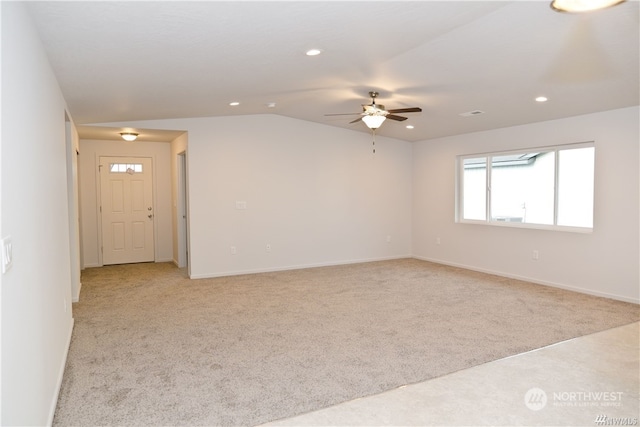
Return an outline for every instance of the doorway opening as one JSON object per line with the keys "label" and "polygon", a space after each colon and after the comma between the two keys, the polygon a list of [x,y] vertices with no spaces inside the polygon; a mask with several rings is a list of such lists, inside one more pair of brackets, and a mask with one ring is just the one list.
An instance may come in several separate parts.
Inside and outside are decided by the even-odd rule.
{"label": "doorway opening", "polygon": [[178,246],[178,267],[182,268],[186,267],[190,275],[189,249],[188,214],[188,208],[187,163],[186,150],[177,155],[177,204],[177,224]]}
{"label": "doorway opening", "polygon": [[64,117],[65,123],[65,143],[67,166],[67,198],[69,229],[70,269],[71,288],[72,302],[79,302],[81,284],[81,277],[82,253],[80,233],[81,228],[80,223],[78,176],[78,159],[79,151],[77,134],[75,134],[73,125],[68,113],[65,111]]}

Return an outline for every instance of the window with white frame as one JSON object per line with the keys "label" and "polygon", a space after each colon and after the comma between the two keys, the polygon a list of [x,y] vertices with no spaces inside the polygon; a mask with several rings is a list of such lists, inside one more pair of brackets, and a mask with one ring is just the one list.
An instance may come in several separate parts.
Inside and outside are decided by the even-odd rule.
{"label": "window with white frame", "polygon": [[578,230],[591,230],[593,226],[595,143],[582,143],[551,147],[537,148],[515,151],[458,156],[458,202],[457,221],[528,227],[561,228],[569,227]]}
{"label": "window with white frame", "polygon": [[143,164],[135,164],[115,163],[111,163],[109,169],[110,173],[129,173],[127,174],[142,173],[143,171]]}

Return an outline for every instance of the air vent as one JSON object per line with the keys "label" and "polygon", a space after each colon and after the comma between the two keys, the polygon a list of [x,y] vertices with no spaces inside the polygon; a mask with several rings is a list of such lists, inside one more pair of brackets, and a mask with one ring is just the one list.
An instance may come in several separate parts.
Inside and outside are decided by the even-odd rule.
{"label": "air vent", "polygon": [[461,113],[460,116],[467,117],[474,116],[482,114],[484,114],[484,112],[480,110],[472,110],[474,111],[464,112],[466,113]]}

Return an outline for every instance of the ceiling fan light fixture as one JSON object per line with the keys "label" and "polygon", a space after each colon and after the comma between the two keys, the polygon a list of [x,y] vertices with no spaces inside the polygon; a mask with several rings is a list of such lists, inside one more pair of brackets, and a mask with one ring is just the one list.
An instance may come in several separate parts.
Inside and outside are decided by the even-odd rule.
{"label": "ceiling fan light fixture", "polygon": [[366,115],[362,117],[362,121],[366,124],[368,128],[375,130],[375,129],[379,128],[386,119],[387,118],[383,115]]}
{"label": "ceiling fan light fixture", "polygon": [[587,12],[602,9],[616,5],[627,0],[553,0],[550,5],[553,10],[560,12],[570,12],[574,13]]}
{"label": "ceiling fan light fixture", "polygon": [[138,133],[128,132],[121,132],[120,134],[122,138],[126,141],[131,142],[136,140],[139,134]]}

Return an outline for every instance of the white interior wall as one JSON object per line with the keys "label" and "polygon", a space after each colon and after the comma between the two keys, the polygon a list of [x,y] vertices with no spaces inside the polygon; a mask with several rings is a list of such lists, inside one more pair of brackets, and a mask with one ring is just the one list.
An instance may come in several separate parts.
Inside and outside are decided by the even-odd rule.
{"label": "white interior wall", "polygon": [[[191,276],[196,278],[411,256],[411,143],[382,137],[376,137],[377,154],[372,154],[372,135],[274,115],[245,116],[184,119],[121,123],[117,125],[158,129],[179,129],[188,131],[188,173],[190,218]],[[236,201],[246,202],[247,209],[236,209]],[[232,245],[238,251],[231,254]],[[272,251],[265,250],[268,243]]]}
{"label": "white interior wall", "polygon": [[[640,302],[639,197],[639,107],[623,109],[569,118],[431,140],[415,143],[413,149],[414,192],[413,201],[413,255],[419,258],[475,269],[634,302]],[[455,223],[455,173],[457,155],[572,143],[596,141],[594,231],[588,234]],[[532,250],[539,250],[540,260],[532,260]],[[439,236],[441,244],[435,242]]]}
{"label": "white interior wall", "polygon": [[3,275],[1,292],[2,352],[2,425],[46,425],[52,422],[73,325],[71,310],[70,237],[67,192],[67,163],[65,133],[65,102],[34,27],[22,2],[0,2],[1,14],[2,66],[2,128],[1,132],[2,148],[2,236],[12,236],[13,266]]}
{"label": "white interior wall", "polygon": [[[378,139],[377,155],[371,153],[371,135],[271,115],[196,121],[189,129],[189,175],[192,277],[201,277],[351,262],[405,256],[410,255],[411,199],[410,143]],[[247,202],[247,210],[236,210],[235,201]],[[237,254],[231,254],[231,245],[237,247]],[[266,244],[271,244],[271,252],[266,251]],[[391,242],[386,242],[386,236],[391,236]]]}
{"label": "white interior wall", "polygon": [[154,196],[155,262],[162,262],[173,261],[171,190],[171,144],[162,142],[146,142],[138,141],[131,143],[120,141],[88,140],[80,140],[79,170],[82,229],[83,268],[101,266],[100,247],[100,236],[101,230],[98,206],[99,183],[97,179],[99,156],[112,156],[151,157],[153,161]]}

